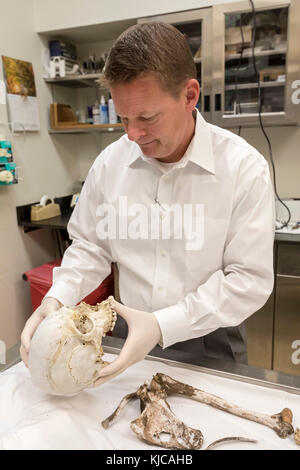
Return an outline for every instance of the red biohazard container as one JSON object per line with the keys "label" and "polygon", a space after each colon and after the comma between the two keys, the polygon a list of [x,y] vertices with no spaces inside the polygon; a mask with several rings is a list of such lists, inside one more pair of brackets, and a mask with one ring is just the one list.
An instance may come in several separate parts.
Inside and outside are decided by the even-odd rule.
{"label": "red biohazard container", "polygon": [[[29,281],[30,287],[32,306],[33,311],[40,305],[42,300],[52,285],[52,278],[53,268],[61,265],[61,259],[58,259],[27,271],[23,275],[23,279]],[[90,305],[94,305],[104,300],[111,295],[114,295],[114,281],[113,270],[110,274],[95,290],[82,300]]]}

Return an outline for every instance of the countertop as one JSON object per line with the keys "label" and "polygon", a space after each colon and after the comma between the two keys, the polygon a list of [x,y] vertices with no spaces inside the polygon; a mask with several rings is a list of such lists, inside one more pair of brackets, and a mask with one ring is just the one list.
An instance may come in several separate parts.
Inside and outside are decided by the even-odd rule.
{"label": "countertop", "polygon": [[22,220],[17,224],[20,226],[36,229],[40,228],[61,229],[67,229],[67,225],[72,214],[73,210],[73,209],[70,208],[65,210],[61,212],[61,215],[49,219],[45,219],[40,221],[32,221],[28,219]]}
{"label": "countertop", "polygon": [[280,232],[276,232],[275,235],[275,241],[278,242],[284,242],[299,243],[300,241],[300,235],[299,233],[295,233],[285,232],[287,233]]}
{"label": "countertop", "polygon": [[[19,226],[23,226],[26,232],[37,229],[45,228],[56,229],[67,229],[67,225],[74,209],[68,208],[63,209],[61,215],[52,218],[39,221],[32,222],[30,219],[30,212],[28,212],[28,205],[24,206],[17,207],[18,223]],[[300,233],[284,232],[275,232],[275,242],[279,242],[300,243]]]}

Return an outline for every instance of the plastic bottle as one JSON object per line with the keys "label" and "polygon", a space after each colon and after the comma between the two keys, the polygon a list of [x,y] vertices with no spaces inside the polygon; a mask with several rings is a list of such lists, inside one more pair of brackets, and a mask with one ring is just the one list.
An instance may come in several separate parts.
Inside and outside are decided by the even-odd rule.
{"label": "plastic bottle", "polygon": [[87,106],[86,123],[91,124],[93,124],[93,115],[92,110],[93,106]]}
{"label": "plastic bottle", "polygon": [[106,104],[104,96],[102,94],[101,98],[100,107],[100,123],[102,124],[106,124],[109,122],[108,117],[108,105]]}
{"label": "plastic bottle", "polygon": [[93,124],[100,124],[100,115],[99,102],[96,102],[93,106],[92,112],[93,114]]}
{"label": "plastic bottle", "polygon": [[112,124],[117,124],[117,116],[115,110],[114,104],[112,99],[111,97],[108,101],[108,105],[109,123]]}

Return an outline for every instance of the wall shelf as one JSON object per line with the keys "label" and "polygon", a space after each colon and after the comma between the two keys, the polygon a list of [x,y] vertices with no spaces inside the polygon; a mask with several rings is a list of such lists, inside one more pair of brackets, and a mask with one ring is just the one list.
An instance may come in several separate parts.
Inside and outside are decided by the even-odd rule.
{"label": "wall shelf", "polygon": [[101,73],[96,73],[94,74],[80,74],[68,75],[65,77],[48,78],[44,78],[46,83],[75,88],[82,88],[99,86],[101,88],[99,84],[95,82],[100,78]]}
{"label": "wall shelf", "polygon": [[[238,89],[236,90],[247,89],[251,89],[258,88],[258,84],[256,83],[247,83],[243,84],[239,84],[235,85],[235,84],[225,86],[225,90],[233,90]],[[285,86],[286,81],[270,81],[268,82],[260,82],[260,87],[263,88],[276,87]]]}
{"label": "wall shelf", "polygon": [[[268,56],[282,54],[286,54],[287,52],[287,48],[284,44],[284,46],[273,49],[265,50],[260,49],[262,48],[255,48],[255,56],[258,57]],[[236,53],[238,54],[229,54],[225,55],[225,60],[227,61],[240,59],[241,55],[241,53]],[[251,49],[249,50],[244,50],[242,56],[243,60],[245,58],[252,58],[252,51]]]}
{"label": "wall shelf", "polygon": [[77,126],[68,127],[62,128],[50,128],[48,132],[50,133],[48,134],[77,134],[95,132],[124,132],[124,128],[122,124],[104,124],[100,125],[84,124],[80,124]]}

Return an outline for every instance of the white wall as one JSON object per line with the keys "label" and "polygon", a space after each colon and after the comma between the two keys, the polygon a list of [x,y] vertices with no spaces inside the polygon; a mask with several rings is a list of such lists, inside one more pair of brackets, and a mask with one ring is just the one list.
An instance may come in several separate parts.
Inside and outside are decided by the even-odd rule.
{"label": "white wall", "polygon": [[154,15],[191,9],[195,9],[209,6],[213,4],[218,4],[231,3],[239,0],[184,0],[153,0],[148,2],[141,0],[38,0],[34,0],[35,4],[36,18],[36,27],[37,31],[42,32],[58,29],[71,28],[79,26],[118,21],[128,19]]}
{"label": "white wall", "polygon": [[[277,189],[281,198],[300,197],[300,182],[299,178],[300,172],[300,127],[296,126],[289,126],[285,127],[270,127],[265,129],[272,145],[273,157],[276,171]],[[259,128],[243,128],[240,135],[252,145],[260,151],[266,158],[269,162],[269,152],[267,142]]]}
{"label": "white wall", "polygon": [[[48,132],[48,108],[51,101],[51,95],[49,90],[42,79],[41,60],[41,43],[35,31],[33,1],[29,0],[1,0],[0,54],[32,62],[35,75],[41,125],[41,131],[12,138],[13,152],[17,165],[22,167],[21,172],[22,180],[16,185],[5,187],[0,187],[0,280],[0,340],[6,341],[6,346],[10,347],[17,342],[25,321],[31,313],[31,303],[28,283],[22,280],[22,273],[31,268],[53,259],[54,253],[54,246],[50,230],[39,230],[26,234],[17,226],[16,211],[16,206],[38,201],[42,194],[46,193],[50,196],[63,196],[71,193],[75,182],[79,177],[79,166],[76,154],[76,143],[73,136],[67,136],[49,137]],[[6,105],[0,105],[0,122],[7,122]],[[0,64],[0,79],[3,79],[2,66]],[[0,128],[1,134],[4,128]]]}

